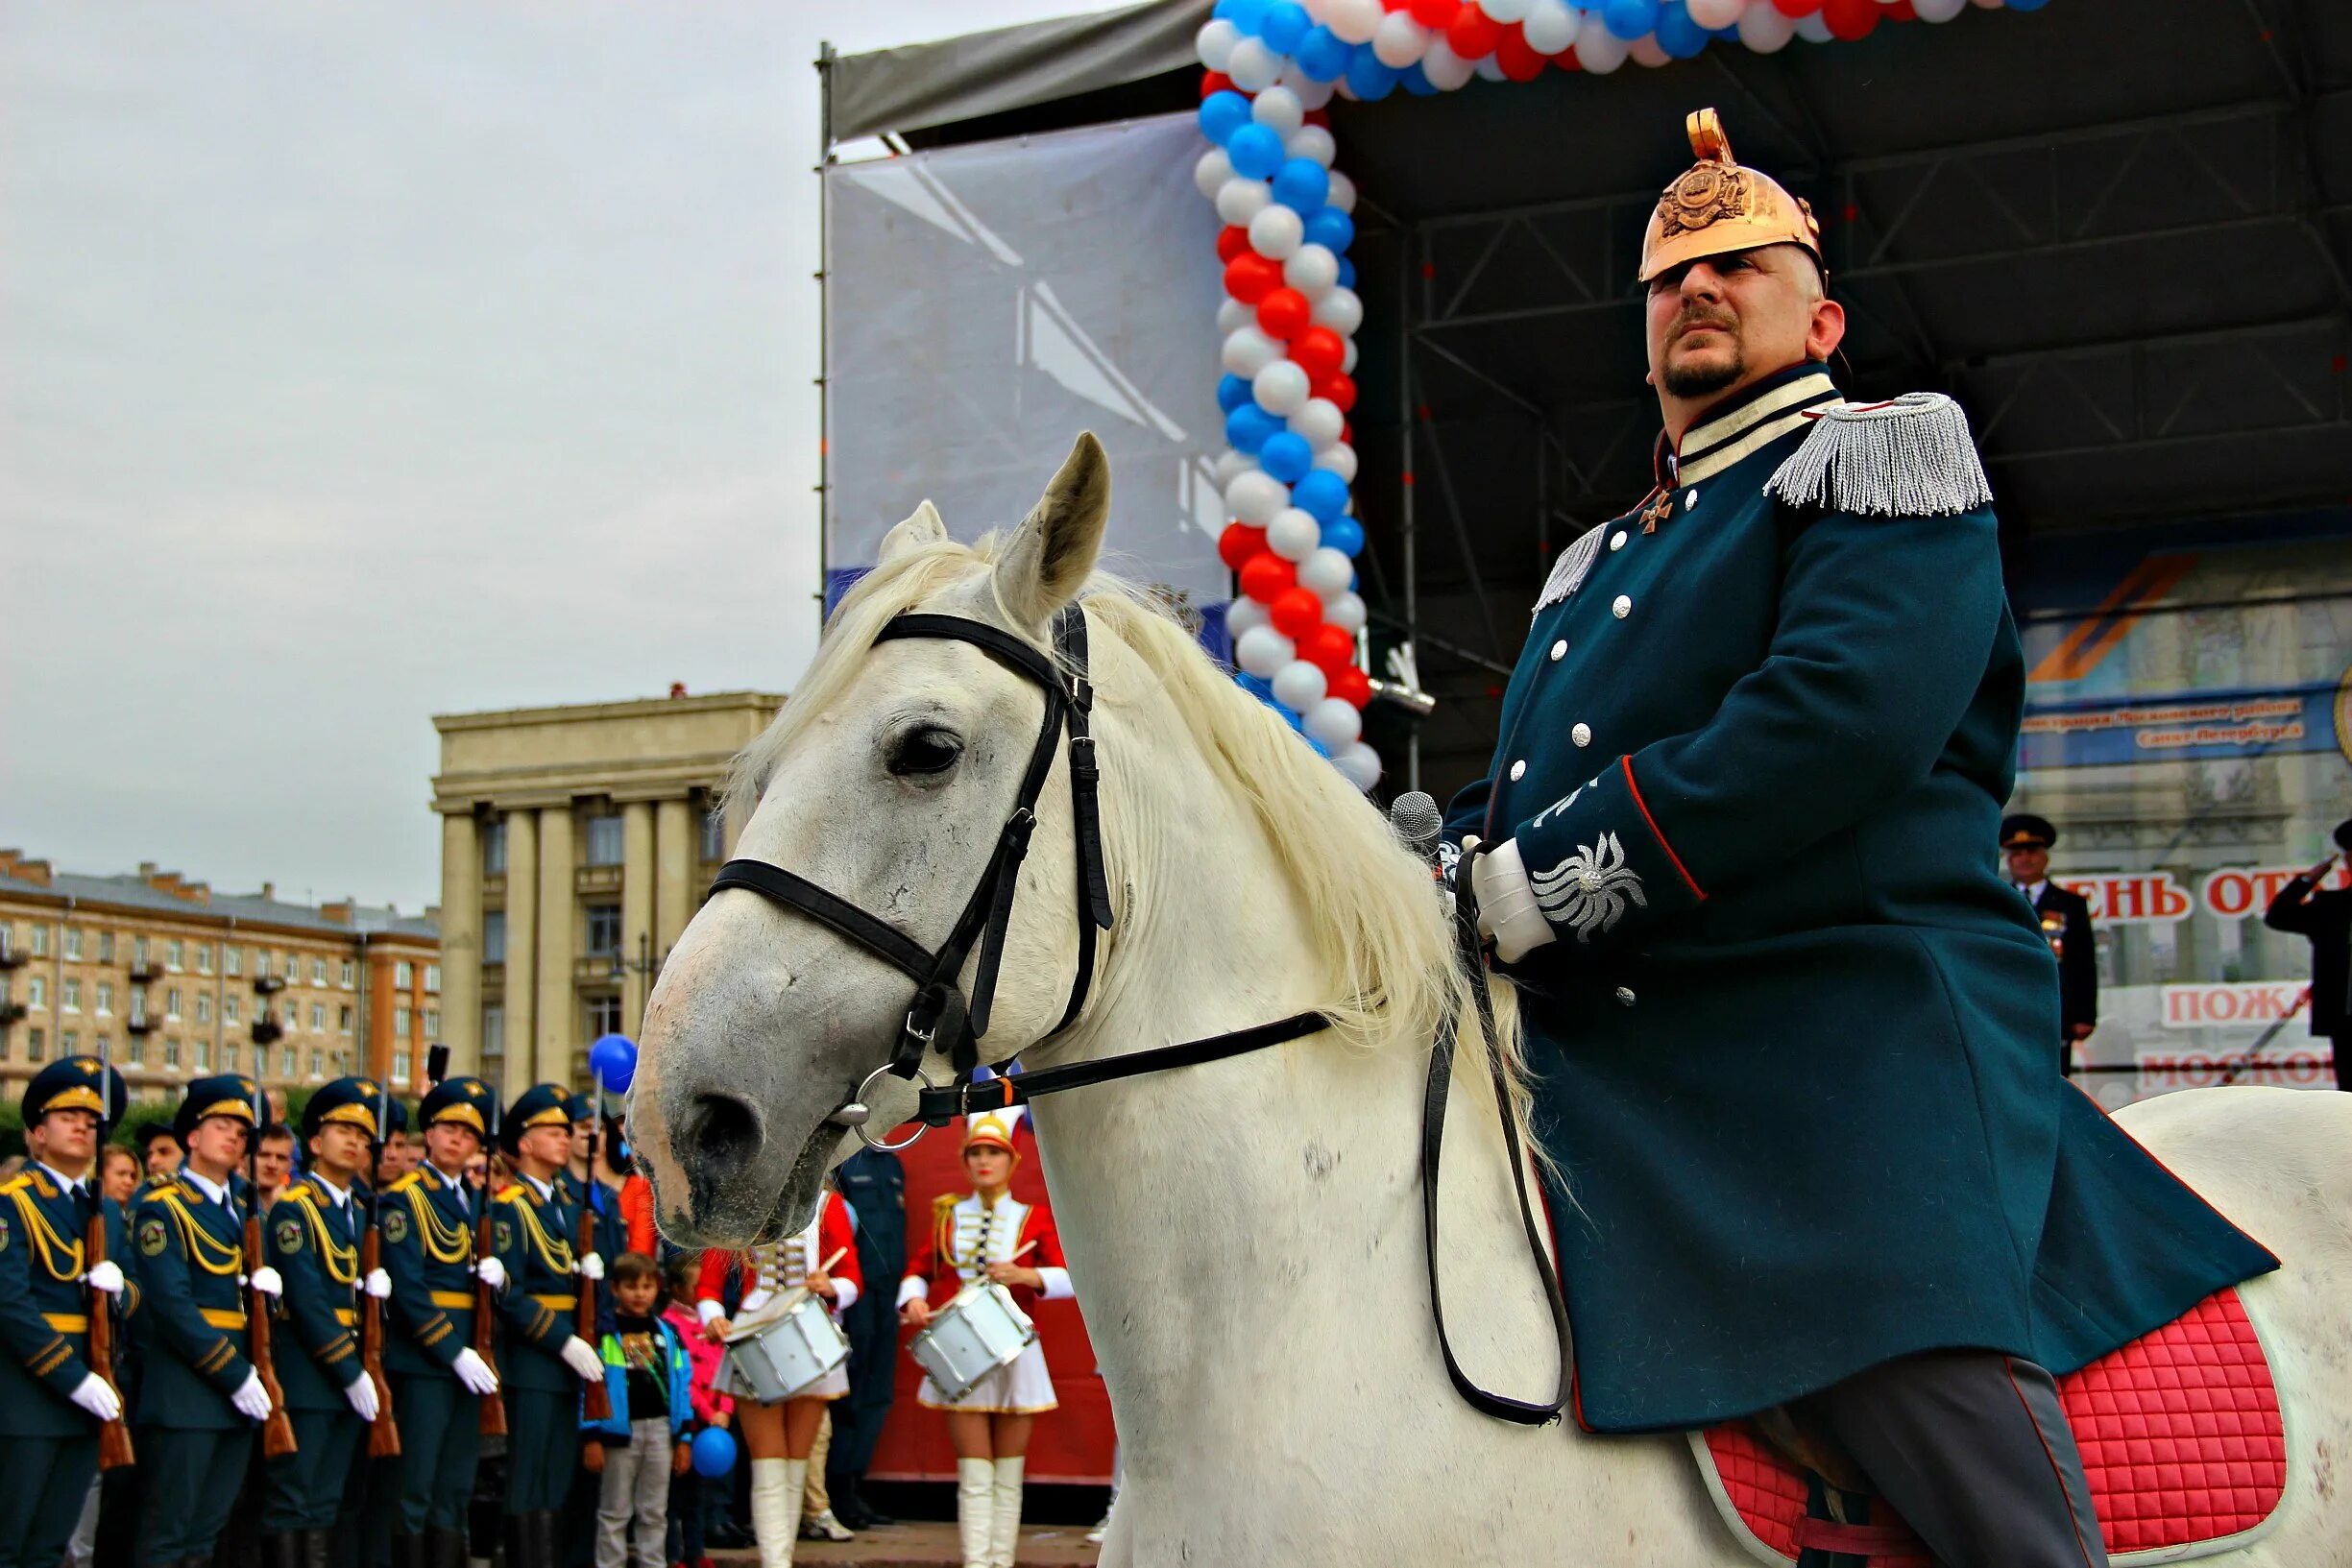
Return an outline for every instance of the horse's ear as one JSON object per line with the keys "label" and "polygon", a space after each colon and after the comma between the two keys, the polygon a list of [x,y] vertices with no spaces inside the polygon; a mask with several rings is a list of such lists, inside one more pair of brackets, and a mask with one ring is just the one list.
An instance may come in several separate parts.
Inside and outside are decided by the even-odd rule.
{"label": "horse's ear", "polygon": [[881,543],[878,556],[878,565],[887,565],[902,556],[917,549],[946,542],[949,538],[944,522],[931,500],[926,497],[913,514],[889,529]]}
{"label": "horse's ear", "polygon": [[1107,521],[1110,494],[1109,463],[1103,447],[1092,432],[1080,432],[1070,454],[1029,516],[1018,526],[994,569],[996,591],[1005,608],[1018,623],[1036,628],[1075,597],[1094,568]]}

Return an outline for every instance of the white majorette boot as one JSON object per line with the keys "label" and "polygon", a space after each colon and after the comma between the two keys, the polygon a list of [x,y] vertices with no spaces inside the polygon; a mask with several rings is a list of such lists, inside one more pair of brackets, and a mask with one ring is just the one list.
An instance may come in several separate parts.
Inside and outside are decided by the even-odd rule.
{"label": "white majorette boot", "polygon": [[752,1526],[762,1568],[791,1568],[794,1559],[802,1482],[791,1475],[792,1461],[782,1459],[753,1459],[750,1466],[749,1501]]}
{"label": "white majorette boot", "polygon": [[1013,1568],[1018,1551],[1018,1536],[1022,1508],[1025,1459],[1021,1457],[996,1459],[993,1464],[993,1504],[988,1568]]}
{"label": "white majorette boot", "polygon": [[994,1507],[995,1464],[988,1459],[959,1459],[958,1462],[958,1518],[963,1568],[988,1568]]}

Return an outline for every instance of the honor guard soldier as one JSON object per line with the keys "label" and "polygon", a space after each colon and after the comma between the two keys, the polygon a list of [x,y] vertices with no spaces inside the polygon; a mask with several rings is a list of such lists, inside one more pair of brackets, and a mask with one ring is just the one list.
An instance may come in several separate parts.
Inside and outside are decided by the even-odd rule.
{"label": "honor guard soldier", "polygon": [[495,1197],[493,1247],[506,1280],[499,1308],[505,1330],[501,1373],[509,1431],[505,1504],[509,1568],[555,1568],[559,1560],[560,1511],[579,1462],[582,1385],[603,1381],[603,1363],[596,1350],[574,1331],[579,1276],[601,1278],[601,1261],[594,1256],[575,1262],[571,1242],[576,1215],[561,1185],[571,1144],[570,1098],[559,1085],[540,1084],[524,1092],[508,1110],[501,1129],[517,1176]]}
{"label": "honor guard soldier", "polygon": [[2087,899],[2048,879],[2049,851],[2058,838],[2058,830],[2044,817],[2020,812],[2001,823],[2000,843],[2011,882],[2026,900],[2058,965],[2060,1032],[2056,1057],[2061,1076],[2074,1070],[2074,1048],[2094,1032],[2097,1017],[2096,942]]}
{"label": "honor guard soldier", "polygon": [[[452,1077],[429,1092],[420,1108],[424,1161],[386,1191],[380,1224],[384,1262],[392,1282],[384,1360],[400,1422],[402,1473],[392,1557],[395,1568],[466,1568],[468,1513],[479,1450],[481,1399],[498,1397],[497,1373],[474,1348],[477,1271],[473,1253],[483,1196],[471,1192],[464,1176],[468,1164],[483,1148],[494,1107],[492,1091],[477,1077]],[[477,1279],[496,1291],[506,1278],[496,1255],[482,1258]]]}
{"label": "honor guard soldier", "polygon": [[[49,1064],[29,1083],[21,1106],[29,1157],[26,1168],[0,1185],[0,1568],[55,1568],[64,1555],[99,1464],[100,1428],[120,1421],[124,1411],[112,1369],[92,1363],[89,1326],[94,1311],[127,1313],[138,1299],[116,1261],[127,1241],[120,1208],[98,1195],[96,1155],[110,1112],[127,1105],[127,1092],[120,1076],[95,1057],[78,1056]],[[85,1254],[92,1218],[104,1214],[107,1259],[93,1263]]]}
{"label": "honor guard soldier", "polygon": [[2059,999],[2049,944],[1987,855],[2012,784],[2025,665],[2003,590],[1992,499],[1961,408],[1937,394],[1847,403],[1827,369],[1844,332],[1810,209],[1759,170],[1738,166],[1712,109],[1687,120],[1696,161],[1658,200],[1641,249],[1650,374],[1662,416],[1650,497],[1561,552],[1505,696],[1491,775],[1455,799],[1447,833],[1520,1002],[1537,1120],[1576,1163],[1572,1193],[1547,1174],[1574,1345],[1578,1417],[1599,1432],[1683,1431],[1794,1406],[1832,1434],[1948,1568],[2083,1568],[2105,1560],[2054,1380],[2277,1262],[2185,1189],[2049,1068]]}
{"label": "honor guard soldier", "polygon": [[[144,1492],[139,1546],[146,1568],[198,1568],[206,1563],[242,1485],[257,1426],[272,1415],[272,1402],[249,1355],[242,1201],[231,1191],[255,1123],[255,1086],[248,1077],[218,1075],[192,1080],[172,1126],[185,1159],[168,1182],[144,1188],[130,1216],[134,1268],[143,1295],[135,1317],[140,1363],[134,1429]],[[275,1295],[280,1288],[275,1270],[264,1266],[250,1283],[259,1295]]]}
{"label": "honor guard soldier", "polygon": [[362,1279],[359,1242],[364,1225],[354,1189],[370,1166],[381,1092],[373,1080],[347,1076],[325,1085],[311,1097],[301,1117],[306,1173],[288,1184],[271,1210],[265,1227],[267,1254],[283,1286],[272,1316],[288,1336],[276,1362],[298,1445],[294,1453],[270,1459],[263,1517],[265,1562],[272,1568],[326,1568],[329,1536],[353,1478],[366,1430],[380,1412],[377,1390],[363,1367],[357,1330],[361,1292],[387,1295],[390,1280],[383,1269]]}

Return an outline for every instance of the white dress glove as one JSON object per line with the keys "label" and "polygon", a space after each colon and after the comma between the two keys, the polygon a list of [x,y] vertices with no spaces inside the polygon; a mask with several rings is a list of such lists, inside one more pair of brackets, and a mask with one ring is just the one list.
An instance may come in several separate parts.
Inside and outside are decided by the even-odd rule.
{"label": "white dress glove", "polygon": [[743,1318],[754,1316],[773,1299],[772,1292],[764,1288],[756,1288],[741,1298],[737,1316]]}
{"label": "white dress glove", "polygon": [[119,1297],[125,1289],[125,1277],[119,1266],[110,1260],[105,1260],[94,1266],[85,1276],[85,1283],[91,1288],[109,1295]]}
{"label": "white dress glove", "polygon": [[576,1335],[567,1338],[560,1349],[561,1360],[585,1382],[602,1381],[604,1374],[604,1365],[596,1351]]}
{"label": "white dress glove", "polygon": [[479,1279],[495,1291],[504,1291],[508,1282],[508,1277],[500,1260],[495,1256],[486,1256],[479,1260],[474,1271]]}
{"label": "white dress glove", "polygon": [[268,1297],[275,1299],[282,1294],[282,1280],[278,1270],[268,1266],[264,1266],[249,1276],[240,1276],[240,1283]]}
{"label": "white dress glove", "polygon": [[1537,902],[1515,839],[1504,841],[1473,861],[1473,881],[1478,898],[1481,931],[1493,937],[1497,957],[1509,964],[1535,949],[1557,940],[1557,935]]}
{"label": "white dress glove", "polygon": [[379,1405],[373,1379],[364,1374],[352,1383],[345,1387],[343,1392],[348,1404],[363,1421],[373,1423],[378,1414]]}
{"label": "white dress glove", "polygon": [[452,1371],[468,1392],[477,1395],[492,1395],[498,1391],[498,1381],[495,1372],[471,1346],[461,1349],[451,1364]]}
{"label": "white dress glove", "polygon": [[367,1273],[364,1282],[364,1289],[367,1295],[379,1301],[388,1299],[392,1292],[392,1282],[387,1270],[379,1266]]}
{"label": "white dress glove", "polygon": [[589,1281],[601,1281],[604,1277],[604,1264],[600,1255],[591,1252],[575,1260],[574,1271]]}
{"label": "white dress glove", "polygon": [[249,1370],[248,1378],[230,1397],[230,1403],[240,1413],[256,1422],[266,1421],[272,1412],[271,1401],[259,1379],[257,1371]]}
{"label": "white dress glove", "polygon": [[73,1403],[102,1422],[110,1422],[119,1418],[121,1411],[120,1398],[116,1391],[98,1373],[90,1372],[69,1395]]}

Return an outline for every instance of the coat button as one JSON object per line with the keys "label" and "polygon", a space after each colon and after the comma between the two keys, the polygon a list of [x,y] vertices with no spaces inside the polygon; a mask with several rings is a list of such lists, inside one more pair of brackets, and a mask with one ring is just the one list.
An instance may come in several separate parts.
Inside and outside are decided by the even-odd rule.
{"label": "coat button", "polygon": [[1698,503],[1699,492],[1694,488],[1687,491],[1684,498],[1684,504],[1685,511],[1695,508]]}
{"label": "coat button", "polygon": [[1617,986],[1614,992],[1615,999],[1622,1006],[1631,1007],[1637,1003],[1637,995],[1631,988],[1623,986]]}
{"label": "coat button", "polygon": [[1580,722],[1574,725],[1571,732],[1571,737],[1574,744],[1580,748],[1588,746],[1592,737],[1592,732],[1588,724]]}
{"label": "coat button", "polygon": [[1612,551],[1622,548],[1628,540],[1628,533],[1622,529],[1615,532],[1610,540],[1609,548]]}
{"label": "coat button", "polygon": [[1623,619],[1629,615],[1632,608],[1632,600],[1628,595],[1619,594],[1612,604],[1612,613],[1616,618]]}
{"label": "coat button", "polygon": [[1550,660],[1556,663],[1563,659],[1567,649],[1567,645],[1564,639],[1559,639],[1552,644],[1549,653]]}
{"label": "coat button", "polygon": [[1517,782],[1524,776],[1527,764],[1524,760],[1514,760],[1509,770],[1509,778],[1514,782]]}

